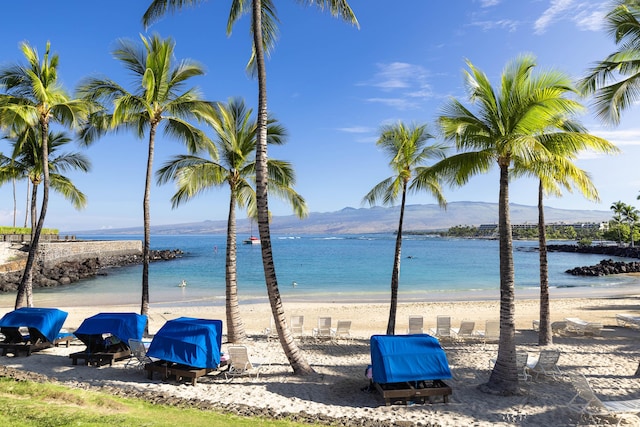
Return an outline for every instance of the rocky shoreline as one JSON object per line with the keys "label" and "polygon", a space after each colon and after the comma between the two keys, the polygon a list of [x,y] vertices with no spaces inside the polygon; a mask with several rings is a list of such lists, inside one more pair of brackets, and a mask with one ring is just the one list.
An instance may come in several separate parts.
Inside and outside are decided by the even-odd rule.
{"label": "rocky shoreline", "polygon": [[[630,262],[614,261],[611,259],[604,259],[598,264],[590,266],[582,266],[567,270],[566,273],[576,276],[602,276],[614,274],[635,273],[640,273],[640,262]],[[636,247],[598,246],[558,245],[547,245],[547,251],[584,253],[631,258],[640,258],[640,249]]]}
{"label": "rocky shoreline", "polygon": [[[33,282],[33,288],[49,288],[68,284],[76,282],[82,279],[93,277],[97,275],[106,275],[109,268],[114,268],[138,264],[142,263],[142,254],[131,254],[129,255],[113,256],[100,258],[94,257],[79,261],[68,261],[62,262],[50,268],[37,268],[34,273]],[[0,292],[11,292],[16,291],[22,277],[23,271],[19,271],[7,272],[0,275]],[[151,262],[162,261],[167,261],[182,257],[183,253],[179,248],[172,250],[151,250],[150,257]]]}

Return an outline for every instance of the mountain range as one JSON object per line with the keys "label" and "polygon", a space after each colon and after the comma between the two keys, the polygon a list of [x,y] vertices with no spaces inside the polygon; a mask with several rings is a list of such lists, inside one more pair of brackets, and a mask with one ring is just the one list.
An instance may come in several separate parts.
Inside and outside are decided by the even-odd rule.
{"label": "mountain range", "polygon": [[[332,212],[312,212],[306,219],[300,219],[293,215],[287,216],[273,216],[271,222],[271,232],[275,234],[354,234],[388,232],[393,232],[397,229],[400,207],[388,207],[354,208],[348,207]],[[406,206],[403,229],[407,231],[430,231],[443,230],[458,225],[478,226],[482,224],[494,224],[498,222],[498,203],[464,202],[449,202],[445,211],[436,204],[415,204]],[[589,210],[570,210],[545,207],[545,220],[547,224],[556,223],[590,223],[608,221],[613,217],[611,211]],[[226,234],[227,220],[206,220],[201,222],[151,226],[151,233],[160,235],[179,234]],[[536,206],[531,206],[512,204],[510,210],[512,224],[537,223],[538,211]],[[73,234],[96,235],[100,234],[121,235],[143,234],[143,226],[130,228],[90,230],[66,232],[60,234]],[[237,221],[237,233],[250,233],[255,227],[257,235],[257,227],[247,219]]]}

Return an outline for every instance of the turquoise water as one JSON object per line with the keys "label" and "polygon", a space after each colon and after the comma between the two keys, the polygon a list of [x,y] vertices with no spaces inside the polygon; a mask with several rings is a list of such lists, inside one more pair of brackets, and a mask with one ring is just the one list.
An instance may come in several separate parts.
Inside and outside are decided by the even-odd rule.
{"label": "turquoise water", "polygon": [[[285,301],[341,301],[386,302],[388,298],[395,239],[393,234],[373,234],[358,236],[271,236],[280,291]],[[499,288],[498,241],[492,240],[448,239],[420,236],[407,236],[403,240],[400,282],[400,301],[426,301],[443,298],[496,296]],[[153,305],[224,304],[225,235],[152,236],[151,249],[180,249],[185,252],[183,258],[173,261],[152,263],[150,267],[150,298]],[[107,274],[59,288],[34,291],[34,300],[37,306],[60,306],[140,303],[141,265],[107,270]],[[621,289],[638,285],[637,279],[626,276],[612,276],[597,278],[574,277],[563,272],[577,266],[597,264],[603,255],[563,253],[549,253],[549,267],[550,285],[556,289]],[[260,246],[238,244],[238,278],[239,296],[244,303],[267,301],[262,267]],[[529,292],[534,296],[539,283],[537,242],[515,241],[514,248],[517,292]],[[142,236],[105,236],[76,236],[80,239],[107,240],[141,240]],[[15,295],[2,295],[0,305],[13,305]],[[188,283],[186,287],[177,286],[183,279]],[[239,242],[249,236],[239,236]]]}

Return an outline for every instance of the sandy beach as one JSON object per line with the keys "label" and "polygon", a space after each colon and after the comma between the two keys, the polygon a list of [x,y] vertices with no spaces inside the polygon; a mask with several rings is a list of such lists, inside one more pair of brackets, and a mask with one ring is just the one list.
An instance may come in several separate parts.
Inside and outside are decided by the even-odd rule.
{"label": "sandy beach", "polygon": [[[369,339],[371,335],[384,333],[388,314],[388,304],[324,303],[297,303],[285,306],[287,316],[304,315],[307,338],[297,342],[316,373],[305,377],[293,376],[278,341],[267,341],[262,332],[269,324],[270,309],[268,304],[248,304],[241,307],[245,325],[250,337],[246,343],[253,358],[268,362],[268,366],[258,379],[253,376],[236,377],[229,383],[223,375],[215,372],[199,379],[196,385],[147,378],[141,370],[125,368],[126,361],[117,362],[112,366],[92,367],[72,364],[67,354],[82,350],[85,345],[75,340],[70,347],[50,348],[26,357],[0,357],[0,365],[38,373],[75,387],[110,387],[184,399],[200,399],[226,409],[239,405],[259,407],[270,413],[308,413],[349,420],[346,425],[362,425],[362,420],[379,420],[379,425],[453,426],[464,425],[484,426],[495,425],[604,425],[618,421],[610,418],[580,419],[565,407],[575,393],[567,374],[583,373],[601,399],[614,400],[640,398],[639,378],[633,376],[640,359],[640,330],[617,326],[615,315],[620,312],[640,315],[640,295],[612,294],[608,297],[572,298],[553,298],[551,304],[552,321],[574,316],[606,325],[601,336],[580,336],[573,334],[555,337],[553,347],[561,351],[559,366],[564,375],[557,379],[542,377],[521,383],[522,395],[512,397],[500,397],[484,394],[476,388],[490,376],[490,359],[497,355],[497,344],[474,341],[442,342],[454,377],[446,381],[454,391],[448,403],[437,402],[424,404],[387,406],[379,393],[362,391],[369,383],[364,374],[370,359]],[[401,304],[398,309],[396,334],[405,334],[409,315],[424,315],[426,329],[435,327],[436,315],[450,315],[452,326],[456,328],[463,319],[476,321],[476,329],[484,329],[485,320],[498,319],[499,301],[439,301],[430,303]],[[536,332],[532,330],[532,320],[538,318],[538,300],[522,299],[516,303],[517,348],[535,356],[539,351]],[[152,335],[169,319],[185,316],[225,320],[224,307],[204,306],[167,308],[152,306],[149,318],[149,330]],[[351,341],[324,342],[310,338],[319,316],[331,316],[335,325],[338,320],[352,320]],[[86,318],[100,312],[137,312],[138,306],[110,306],[106,307],[59,307],[69,313],[64,328],[72,332]],[[223,336],[223,352],[228,344]]]}

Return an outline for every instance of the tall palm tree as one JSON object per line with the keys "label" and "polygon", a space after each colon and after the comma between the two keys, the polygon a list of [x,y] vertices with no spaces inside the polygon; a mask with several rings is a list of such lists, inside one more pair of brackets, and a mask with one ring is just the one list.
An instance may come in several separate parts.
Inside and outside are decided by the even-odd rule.
{"label": "tall palm tree", "polygon": [[545,194],[562,196],[562,188],[571,191],[575,186],[587,199],[599,201],[598,193],[587,172],[579,168],[573,163],[580,151],[588,150],[605,153],[615,153],[619,150],[612,144],[601,138],[588,134],[587,130],[577,121],[559,117],[558,122],[553,129],[547,129],[539,138],[539,142],[547,152],[548,160],[529,164],[520,164],[517,158],[515,162],[514,178],[524,174],[536,176],[539,180],[538,191],[538,227],[540,270],[540,322],[538,344],[544,346],[552,344],[553,336],[551,328],[546,231],[544,216],[544,206],[543,202]]}
{"label": "tall palm tree", "polygon": [[24,272],[17,292],[15,308],[23,307],[26,301],[27,306],[33,306],[32,288],[33,270],[40,237],[46,216],[48,204],[50,180],[49,169],[49,145],[48,141],[50,124],[57,123],[70,129],[77,128],[91,109],[91,105],[83,100],[71,98],[66,92],[58,78],[58,69],[59,57],[55,54],[50,54],[50,42],[46,44],[44,57],[40,59],[37,50],[25,42],[21,44],[22,53],[27,61],[27,65],[12,65],[0,69],[0,87],[5,92],[0,95],[0,124],[18,133],[30,127],[40,135],[43,194],[39,218],[32,238]]}
{"label": "tall palm tree", "polygon": [[[12,157],[0,156],[0,184],[18,179],[26,178],[31,184],[30,207],[33,239],[33,231],[36,227],[37,209],[37,194],[39,185],[43,182],[42,170],[43,170],[40,154],[42,150],[41,146],[40,134],[33,132],[33,128],[27,128],[22,134],[12,137],[14,150]],[[50,188],[60,194],[66,199],[71,202],[76,209],[82,209],[87,205],[86,196],[73,184],[69,178],[60,173],[71,170],[89,171],[91,166],[90,161],[82,154],[77,152],[54,155],[59,148],[70,142],[71,138],[62,132],[50,132],[48,138]]]}
{"label": "tall palm tree", "polygon": [[[252,112],[241,99],[231,99],[227,104],[219,103],[215,116],[211,118],[210,122],[215,131],[217,150],[208,150],[209,159],[193,155],[179,155],[170,160],[157,172],[158,182],[162,184],[171,180],[176,182],[177,190],[172,199],[172,205],[176,207],[211,188],[228,185],[230,193],[227,233],[226,267],[225,271],[226,291],[227,340],[233,343],[245,341],[246,333],[240,315],[237,290],[236,237],[236,207],[247,208],[251,218],[255,213],[256,206],[255,193],[251,181],[255,180],[255,166],[256,122],[251,118]],[[298,216],[302,218],[307,215],[305,200],[291,188],[295,182],[294,171],[288,162],[268,159],[269,184],[271,192],[281,196],[289,202]],[[286,130],[270,119],[267,136],[269,144],[285,144]]]}
{"label": "tall palm tree", "polygon": [[108,130],[128,129],[134,131],[141,140],[148,133],[148,146],[143,203],[143,213],[144,233],[141,314],[147,314],[149,307],[149,285],[150,223],[150,195],[152,182],[153,162],[157,130],[163,129],[166,136],[177,139],[185,143],[190,151],[196,151],[207,144],[211,144],[205,133],[189,122],[211,113],[213,108],[211,104],[203,100],[198,90],[194,88],[185,89],[185,85],[190,78],[204,74],[204,70],[198,63],[188,60],[174,63],[174,53],[175,43],[171,38],[163,39],[155,33],[150,37],[141,36],[142,48],[128,40],[120,40],[112,54],[128,69],[138,82],[132,91],[107,78],[87,78],[79,85],[78,94],[84,99],[101,103],[106,109],[93,114],[91,124],[84,132],[85,143],[90,143]]}
{"label": "tall palm tree", "polygon": [[617,0],[612,3],[612,7],[605,17],[608,32],[614,39],[618,49],[590,69],[587,75],[579,82],[584,94],[595,94],[594,102],[597,114],[604,122],[618,124],[621,116],[622,111],[629,108],[640,99],[640,2],[636,0]]}
{"label": "tall palm tree", "polygon": [[501,394],[515,394],[519,392],[515,347],[514,284],[515,280],[509,202],[509,187],[510,169],[516,159],[522,159],[522,163],[532,163],[545,160],[545,151],[537,137],[553,124],[553,120],[560,112],[569,113],[579,108],[579,104],[565,97],[572,84],[564,74],[551,71],[533,73],[536,62],[532,55],[522,55],[508,63],[501,75],[501,88],[494,89],[486,75],[468,60],[465,72],[465,83],[470,103],[477,105],[477,114],[466,108],[460,101],[453,99],[446,103],[438,122],[446,139],[454,141],[460,152],[439,162],[437,168],[449,175],[452,182],[458,185],[464,185],[471,176],[489,171],[494,163],[499,166],[499,202],[500,314],[500,333],[497,360],[488,382],[480,387],[485,392]]}
{"label": "tall palm tree", "polygon": [[616,224],[618,232],[618,244],[621,245],[622,243],[622,239],[621,230],[620,226],[622,225],[623,221],[622,213],[625,205],[622,201],[618,201],[613,203],[610,207],[614,214],[612,221]]}
{"label": "tall palm tree", "polygon": [[[267,54],[274,46],[277,34],[277,21],[276,10],[272,0],[233,0],[227,24],[228,35],[236,21],[246,13],[251,12],[252,54],[248,65],[257,78],[258,84],[257,134],[256,155],[256,191],[258,224],[266,286],[279,340],[295,374],[301,375],[310,374],[313,370],[303,356],[289,332],[277,281],[270,236],[267,185],[267,131],[268,119],[266,79],[265,50]],[[153,0],[143,17],[143,24],[147,26],[169,11],[173,13],[185,6],[193,6],[201,4],[205,0]],[[297,0],[304,4],[315,5],[322,9],[328,9],[331,14],[353,24],[358,25],[357,19],[346,0]]]}
{"label": "tall palm tree", "polygon": [[629,225],[630,235],[630,247],[634,248],[634,232],[635,226],[640,218],[640,212],[635,207],[631,205],[625,204],[621,212],[623,221]]}
{"label": "tall palm tree", "polygon": [[428,145],[428,141],[434,137],[427,132],[427,125],[416,125],[408,126],[401,122],[395,124],[384,126],[376,144],[390,160],[389,165],[394,174],[374,186],[363,199],[363,203],[373,205],[380,200],[386,205],[393,205],[400,196],[400,214],[396,238],[394,258],[391,280],[391,291],[390,308],[386,334],[395,335],[395,329],[399,282],[401,257],[403,223],[407,191],[425,190],[435,196],[440,206],[444,208],[446,204],[438,177],[430,173],[432,169],[424,165],[428,160],[445,158],[445,147],[437,144]]}

